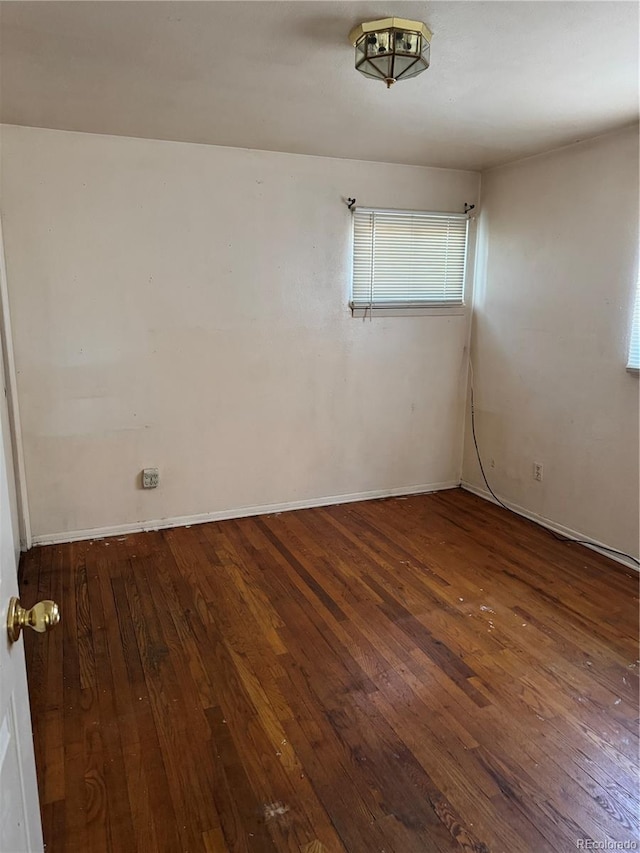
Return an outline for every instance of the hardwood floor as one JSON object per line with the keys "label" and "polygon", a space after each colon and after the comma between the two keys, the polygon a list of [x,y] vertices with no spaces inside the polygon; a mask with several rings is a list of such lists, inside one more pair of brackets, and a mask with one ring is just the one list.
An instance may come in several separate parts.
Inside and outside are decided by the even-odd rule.
{"label": "hardwood floor", "polygon": [[638,576],[583,547],[558,542],[540,528],[458,489],[449,492],[294,512],[31,550],[22,561],[22,597],[25,605],[50,596],[61,604],[62,622],[49,636],[25,635],[44,832],[48,853],[265,851],[425,853],[450,850],[537,853],[577,850],[577,839],[638,843]]}

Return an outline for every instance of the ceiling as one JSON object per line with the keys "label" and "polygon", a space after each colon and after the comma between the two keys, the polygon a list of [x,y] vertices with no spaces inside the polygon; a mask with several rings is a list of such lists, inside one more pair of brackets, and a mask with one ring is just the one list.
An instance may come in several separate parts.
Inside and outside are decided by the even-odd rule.
{"label": "ceiling", "polygon": [[[638,5],[634,2],[337,2],[186,2],[59,2],[0,2],[0,118],[4,123],[339,157],[479,170],[596,135],[638,120]],[[386,87],[355,72],[347,34],[356,23],[390,15],[421,19],[433,30],[431,68],[417,78]]]}

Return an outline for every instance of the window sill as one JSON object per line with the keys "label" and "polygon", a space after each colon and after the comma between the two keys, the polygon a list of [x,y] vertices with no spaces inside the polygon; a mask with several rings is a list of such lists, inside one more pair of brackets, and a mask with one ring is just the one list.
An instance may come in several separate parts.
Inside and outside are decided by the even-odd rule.
{"label": "window sill", "polygon": [[368,306],[362,307],[351,305],[350,306],[353,318],[365,318],[369,316],[378,317],[407,317],[430,316],[459,316],[467,314],[467,309],[465,305],[439,305],[409,306],[391,306],[387,307],[375,306],[371,308]]}
{"label": "window sill", "polygon": [[627,372],[633,375],[639,376],[640,374],[640,368],[636,367],[627,366],[626,369]]}

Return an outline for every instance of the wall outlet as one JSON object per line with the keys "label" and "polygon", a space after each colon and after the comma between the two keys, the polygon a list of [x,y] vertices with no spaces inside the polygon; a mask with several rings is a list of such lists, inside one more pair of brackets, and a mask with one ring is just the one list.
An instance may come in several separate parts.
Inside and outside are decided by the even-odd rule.
{"label": "wall outlet", "polygon": [[159,483],[159,468],[147,468],[142,470],[142,487],[145,489],[150,489],[158,487]]}
{"label": "wall outlet", "polygon": [[542,482],[543,478],[543,463],[533,462],[533,478],[535,481]]}

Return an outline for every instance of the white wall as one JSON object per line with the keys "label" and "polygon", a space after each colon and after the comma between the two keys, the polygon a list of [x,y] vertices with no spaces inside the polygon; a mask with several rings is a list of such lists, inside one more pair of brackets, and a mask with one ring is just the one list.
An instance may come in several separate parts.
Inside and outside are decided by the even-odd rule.
{"label": "white wall", "polygon": [[[478,235],[478,273],[476,277],[472,349],[475,371],[477,431],[487,475],[494,490],[502,497],[532,513],[624,552],[638,555],[638,377],[625,371],[638,257],[638,132],[634,128],[490,171],[482,177],[482,212]],[[463,478],[472,485],[482,486],[467,421]],[[532,480],[532,462],[544,463],[543,482]]]}
{"label": "white wall", "polygon": [[[464,352],[467,325],[464,316],[354,320],[348,311],[350,215],[342,199],[351,194],[363,205],[455,211],[476,200],[479,179],[475,173],[380,164],[4,126],[2,133],[2,209],[32,530],[35,537],[178,516],[229,511],[293,501],[320,501],[345,494],[456,483],[459,477],[462,447]],[[159,466],[162,486],[154,491],[141,491],[137,477],[143,466]]]}

